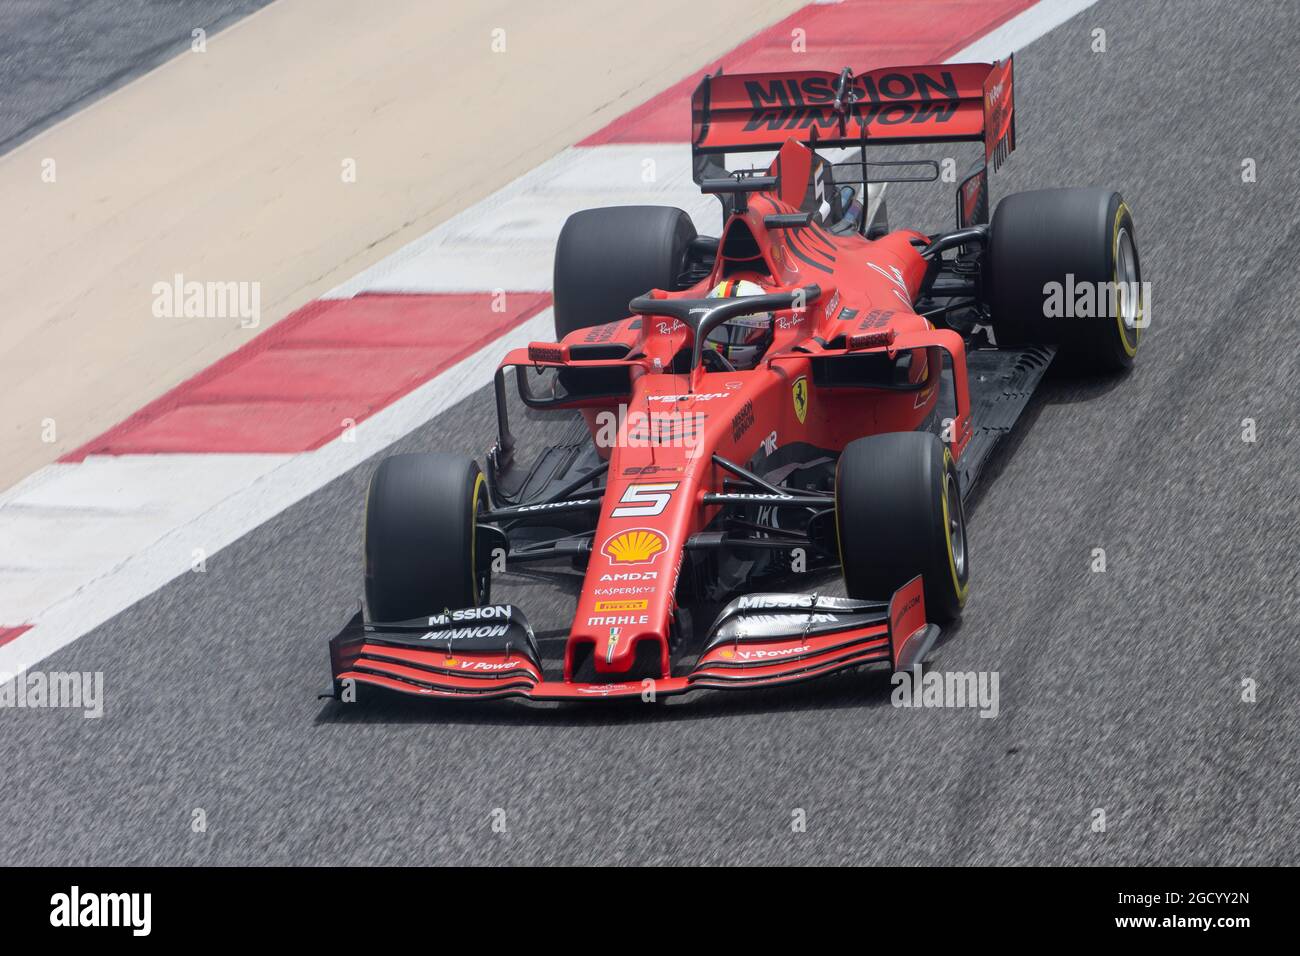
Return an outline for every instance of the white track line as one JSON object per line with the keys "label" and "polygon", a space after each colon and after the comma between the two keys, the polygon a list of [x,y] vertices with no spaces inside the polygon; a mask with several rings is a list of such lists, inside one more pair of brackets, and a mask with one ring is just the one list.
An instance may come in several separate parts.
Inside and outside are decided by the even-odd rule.
{"label": "white track line", "polygon": [[1022,49],[1034,41],[1095,4],[1099,0],[1042,0],[1038,3],[956,53],[946,62],[988,62],[1004,58],[1011,53]]}
{"label": "white track line", "polygon": [[648,204],[678,206],[690,214],[701,232],[715,235],[720,224],[720,206],[714,197],[701,194],[691,178],[690,152],[683,144],[572,146],[330,292],[323,298],[347,298],[363,292],[442,292],[502,289],[514,291],[550,290],[554,245],[566,217],[579,210],[596,206]]}
{"label": "white track line", "polygon": [[[148,481],[159,484],[193,477],[192,460],[206,457],[214,471],[238,468],[230,459],[263,458],[258,467],[244,469],[244,481],[217,499],[207,501],[203,511],[162,532],[157,537],[45,610],[39,616],[32,629],[0,649],[0,674],[12,675],[29,668],[180,575],[190,572],[195,550],[202,548],[210,565],[216,553],[488,384],[503,354],[510,349],[553,337],[553,312],[548,308],[356,426],[353,441],[335,440],[316,451],[286,456],[168,455],[130,457],[158,466]],[[45,488],[43,505],[54,508],[65,499],[72,508],[82,501],[83,487],[68,488],[66,499],[55,490],[64,477],[56,474],[36,485]],[[81,466],[51,466],[48,470]]]}
{"label": "white track line", "polygon": [[6,492],[0,500],[0,603],[5,621],[41,621],[50,609],[74,595],[88,583],[112,574],[120,565],[178,527],[189,525],[213,504],[233,494],[292,457],[287,454],[168,454],[160,455],[92,456],[81,463],[49,465]]}
{"label": "white track line", "polygon": [[[87,459],[83,465],[49,465],[0,497],[0,624],[33,624],[33,628],[0,649],[0,676],[26,670],[190,569],[197,548],[208,558],[484,386],[506,350],[552,335],[552,314],[549,308],[357,426],[352,443],[337,439],[317,451],[296,455],[166,455]],[[549,290],[552,246],[564,218],[577,209],[606,204],[667,203],[686,209],[702,231],[717,230],[717,202],[699,194],[689,176],[689,151],[685,144],[615,145],[570,148],[328,294],[327,298],[348,297],[362,291]],[[950,62],[993,60],[1021,48],[1092,5],[1097,0],[1044,0],[950,58]],[[37,561],[51,542],[71,546]],[[646,180],[646,160],[654,163],[654,177]],[[100,492],[108,485],[121,490],[106,498]]]}

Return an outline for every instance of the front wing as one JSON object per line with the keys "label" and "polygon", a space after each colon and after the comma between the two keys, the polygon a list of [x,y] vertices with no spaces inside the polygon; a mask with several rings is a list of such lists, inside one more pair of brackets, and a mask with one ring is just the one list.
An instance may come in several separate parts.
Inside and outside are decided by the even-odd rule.
{"label": "front wing", "polygon": [[391,624],[366,623],[360,610],[330,642],[333,687],[329,696],[347,700],[358,683],[414,696],[450,699],[520,698],[556,701],[643,698],[680,695],[701,689],[726,690],[781,686],[864,665],[884,665],[906,671],[926,655],[939,635],[939,627],[926,621],[922,580],[919,576],[898,589],[886,603],[802,594],[756,594],[738,598],[725,608],[714,623],[699,659],[686,675],[598,684],[545,679],[534,634],[522,612],[509,604],[447,612],[435,617]]}

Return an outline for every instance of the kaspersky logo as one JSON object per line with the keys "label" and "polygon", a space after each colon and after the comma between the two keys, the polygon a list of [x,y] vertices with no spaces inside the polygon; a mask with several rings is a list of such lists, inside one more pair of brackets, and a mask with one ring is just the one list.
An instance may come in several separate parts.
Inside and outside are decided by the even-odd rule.
{"label": "kaspersky logo", "polygon": [[600,551],[614,564],[628,565],[649,564],[654,562],[659,555],[668,548],[668,540],[664,535],[652,529],[638,528],[618,533],[607,539]]}

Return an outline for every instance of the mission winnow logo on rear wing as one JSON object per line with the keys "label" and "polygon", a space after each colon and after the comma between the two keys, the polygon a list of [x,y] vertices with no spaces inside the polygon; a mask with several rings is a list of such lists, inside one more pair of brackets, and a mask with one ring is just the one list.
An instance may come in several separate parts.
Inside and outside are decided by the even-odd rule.
{"label": "mission winnow logo on rear wing", "polygon": [[856,75],[847,67],[839,73],[820,71],[710,75],[703,78],[692,97],[692,148],[696,155],[776,149],[789,139],[821,147],[850,146],[863,143],[986,140],[986,157],[997,151],[1009,153],[1013,143],[1012,57],[998,63],[964,63],[879,68]]}
{"label": "mission winnow logo on rear wing", "polygon": [[[953,72],[945,70],[936,74],[921,71],[888,73],[882,76],[866,75],[853,78],[847,111],[850,118],[866,125],[874,123],[893,125],[905,123],[946,122],[953,117],[962,99]],[[752,110],[744,131],[808,129],[814,126],[828,130],[838,128],[843,116],[832,107],[836,96],[834,79],[827,74],[801,77],[776,77],[746,80],[744,86]]]}

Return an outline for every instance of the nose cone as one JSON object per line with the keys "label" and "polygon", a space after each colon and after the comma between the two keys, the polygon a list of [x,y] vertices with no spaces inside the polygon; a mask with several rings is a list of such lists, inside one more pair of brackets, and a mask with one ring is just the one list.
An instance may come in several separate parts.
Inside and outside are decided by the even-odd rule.
{"label": "nose cone", "polygon": [[648,659],[644,649],[638,652],[637,645],[652,640],[656,649],[665,649],[673,604],[673,587],[681,554],[671,532],[648,526],[627,527],[628,522],[615,518],[601,523],[588,569],[584,590],[571,633],[572,641],[590,642],[595,672],[612,675],[630,673],[640,660],[643,666]]}
{"label": "nose cone", "polygon": [[702,484],[711,478],[706,453],[730,427],[735,394],[720,385],[710,392],[683,392],[679,376],[646,375],[636,381],[628,409],[628,423],[610,449],[608,475],[584,584],[571,629],[565,676],[571,678],[575,657],[584,660],[587,646],[595,673],[613,679],[667,676],[670,627],[675,607],[675,589],[688,538],[700,522]]}

